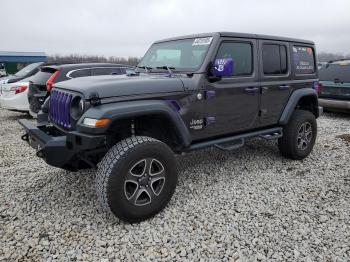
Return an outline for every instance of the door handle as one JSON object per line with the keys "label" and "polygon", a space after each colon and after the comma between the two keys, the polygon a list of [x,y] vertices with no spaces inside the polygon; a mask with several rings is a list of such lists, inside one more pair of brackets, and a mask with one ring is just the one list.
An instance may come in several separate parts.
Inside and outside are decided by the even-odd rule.
{"label": "door handle", "polygon": [[248,88],[245,88],[245,93],[250,94],[256,95],[254,94],[258,93],[259,89],[258,87],[252,87]]}
{"label": "door handle", "polygon": [[286,90],[290,88],[290,85],[280,85],[279,88],[281,90]]}

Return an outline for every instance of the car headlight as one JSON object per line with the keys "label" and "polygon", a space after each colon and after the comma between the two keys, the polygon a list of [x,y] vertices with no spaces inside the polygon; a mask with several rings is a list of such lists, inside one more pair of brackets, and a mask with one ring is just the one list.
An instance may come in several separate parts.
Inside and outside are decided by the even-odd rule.
{"label": "car headlight", "polygon": [[71,112],[71,117],[76,120],[80,118],[84,112],[85,110],[85,100],[80,97],[75,97],[72,102],[71,105],[70,114]]}

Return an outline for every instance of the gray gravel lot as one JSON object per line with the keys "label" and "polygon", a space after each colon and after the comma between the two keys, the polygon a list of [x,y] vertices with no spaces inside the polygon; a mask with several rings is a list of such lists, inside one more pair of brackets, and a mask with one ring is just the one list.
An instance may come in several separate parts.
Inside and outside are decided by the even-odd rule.
{"label": "gray gravel lot", "polygon": [[48,261],[55,260],[64,261],[165,260],[177,260],[243,261],[350,261],[350,144],[335,136],[350,133],[350,116],[335,114],[326,114],[318,120],[319,132],[317,143],[311,155],[303,161],[290,161],[281,157],[274,142],[262,140],[252,140],[245,147],[233,152],[224,152],[214,149],[205,150],[178,157],[180,165],[179,183],[173,199],[165,210],[150,220],[137,224],[127,224],[104,214],[99,205],[94,189],[94,171],[70,173],[49,166],[35,156],[34,151],[20,139],[21,129],[17,122],[24,114],[0,110],[0,261]]}

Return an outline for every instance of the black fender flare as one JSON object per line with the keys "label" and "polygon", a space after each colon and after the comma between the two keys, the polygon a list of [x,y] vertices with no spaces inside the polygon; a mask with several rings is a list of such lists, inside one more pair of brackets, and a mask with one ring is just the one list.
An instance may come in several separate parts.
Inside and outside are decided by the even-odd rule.
{"label": "black fender flare", "polygon": [[316,118],[319,117],[318,96],[316,90],[309,88],[307,89],[298,89],[293,92],[289,98],[289,100],[283,111],[279,121],[279,124],[283,125],[287,124],[301,98],[308,96],[308,97],[311,96],[315,99],[316,103],[314,110],[316,112]]}
{"label": "black fender flare", "polygon": [[190,145],[192,141],[190,133],[176,108],[170,103],[164,100],[140,100],[138,101],[131,101],[114,103],[104,104],[89,108],[78,121],[77,126],[77,131],[85,133],[102,134],[108,130],[109,126],[103,127],[93,128],[83,125],[83,118],[89,118],[100,119],[105,118],[112,119],[111,124],[119,119],[124,119],[148,115],[159,114],[168,118],[174,126],[176,134],[179,138],[182,146],[186,147]]}

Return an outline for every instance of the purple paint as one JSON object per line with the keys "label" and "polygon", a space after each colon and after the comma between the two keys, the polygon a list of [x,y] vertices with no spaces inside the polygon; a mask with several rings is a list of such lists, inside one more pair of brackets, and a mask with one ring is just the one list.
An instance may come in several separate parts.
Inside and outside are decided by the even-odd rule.
{"label": "purple paint", "polygon": [[214,123],[215,123],[215,117],[209,116],[207,118],[206,116],[206,121],[205,126],[208,126]]}
{"label": "purple paint", "polygon": [[233,72],[233,62],[232,58],[224,58],[220,59],[216,59],[214,65],[214,76],[219,77],[228,76],[232,76]]}
{"label": "purple paint", "polygon": [[181,108],[177,101],[175,100],[167,100],[167,103],[170,105],[178,112],[182,109]]}

